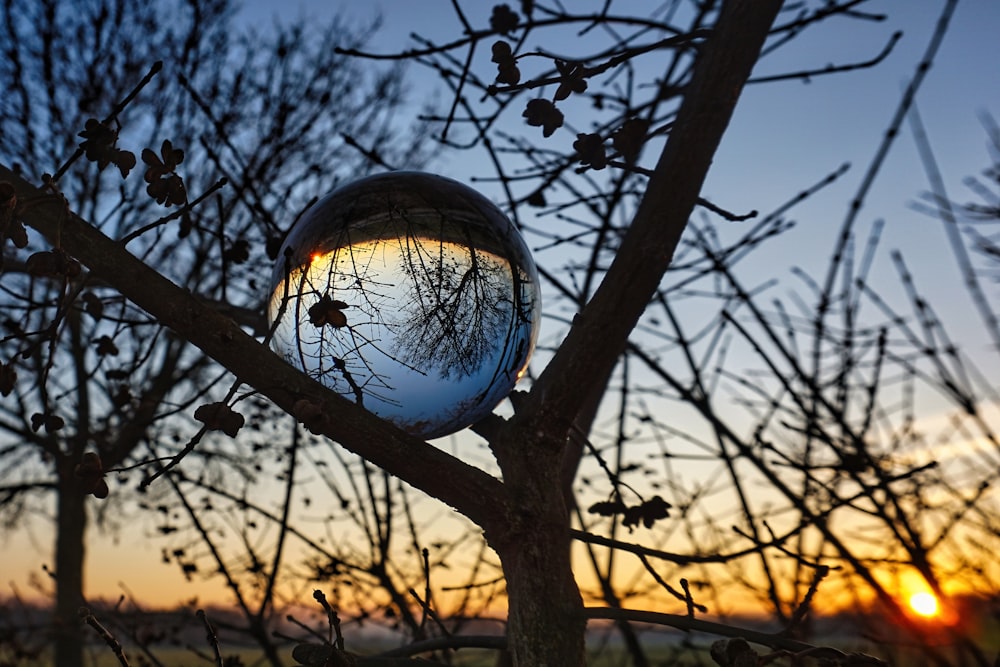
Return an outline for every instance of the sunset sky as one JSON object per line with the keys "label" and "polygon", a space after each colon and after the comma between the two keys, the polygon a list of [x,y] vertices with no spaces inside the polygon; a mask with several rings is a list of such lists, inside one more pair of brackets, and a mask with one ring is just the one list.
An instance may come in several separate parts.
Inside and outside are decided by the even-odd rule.
{"label": "sunset sky", "polygon": [[[821,77],[750,86],[744,93],[734,119],[712,166],[704,194],[732,211],[771,210],[847,161],[853,166],[847,176],[795,211],[799,226],[791,235],[753,259],[764,277],[775,270],[785,276],[793,265],[825,257],[854,193],[929,40],[943,3],[929,0],[885,1],[865,5],[866,12],[886,12],[890,19],[881,23],[832,22],[816,36],[801,40],[760,67],[755,76],[869,59],[879,52],[897,29],[904,33],[894,51],[876,68]],[[961,1],[944,43],[916,102],[953,200],[972,199],[962,180],[989,165],[986,136],[978,114],[991,113],[1000,119],[1000,4],[994,0]],[[951,258],[942,259],[945,238],[939,222],[912,210],[912,205],[928,185],[906,124],[862,212],[866,224],[883,217],[888,222],[882,245],[903,250],[911,266],[932,267],[923,286],[943,319],[963,320],[970,312]],[[140,600],[168,606],[198,596],[201,600],[226,599],[222,583],[187,582],[175,566],[160,565],[161,542],[139,529],[123,529],[115,537],[94,529],[88,559],[88,594],[115,597],[126,588]],[[369,50],[386,53],[407,47],[411,31],[443,43],[462,31],[449,0],[379,0],[374,3],[320,0],[247,0],[241,18],[249,25],[265,27],[273,18],[321,20],[339,9],[363,22],[374,16],[370,4],[380,9],[385,23]],[[0,544],[3,579],[25,593],[33,576],[45,580],[39,564],[49,562],[52,537],[40,522],[6,535]],[[474,175],[490,175],[473,157],[448,153],[432,165],[432,170],[468,183]],[[437,82],[427,72],[411,65],[409,83],[417,113],[424,94],[434,93]],[[463,2],[472,25],[487,27],[491,2]],[[971,323],[964,332],[972,349],[983,349],[987,341]],[[573,135],[564,131],[551,137],[562,146],[572,144]],[[570,54],[576,45],[569,40],[555,49]],[[600,8],[600,1],[566,3]],[[654,3],[636,0],[630,5],[641,9]],[[621,3],[622,14],[631,3]]]}

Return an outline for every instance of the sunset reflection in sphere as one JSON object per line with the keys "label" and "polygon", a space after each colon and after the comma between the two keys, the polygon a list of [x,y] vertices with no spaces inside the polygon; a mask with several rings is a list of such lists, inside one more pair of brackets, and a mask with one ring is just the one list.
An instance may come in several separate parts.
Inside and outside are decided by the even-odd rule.
{"label": "sunset reflection in sphere", "polygon": [[392,172],[359,179],[332,192],[307,210],[290,230],[277,259],[271,282],[268,319],[274,329],[271,345],[285,360],[349,400],[421,438],[438,437],[459,431],[490,413],[508,395],[524,371],[535,343],[541,308],[536,267],[518,230],[494,204],[471,188],[449,179],[419,172]]}

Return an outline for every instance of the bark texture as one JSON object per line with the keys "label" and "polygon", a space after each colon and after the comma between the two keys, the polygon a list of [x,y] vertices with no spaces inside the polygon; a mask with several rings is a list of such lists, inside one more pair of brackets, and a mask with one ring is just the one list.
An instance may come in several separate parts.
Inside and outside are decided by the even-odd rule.
{"label": "bark texture", "polygon": [[585,632],[582,599],[574,577],[570,554],[569,515],[561,482],[562,443],[540,430],[529,435],[515,430],[507,432],[493,445],[499,457],[510,499],[504,529],[498,533],[487,532],[487,538],[500,557],[507,585],[508,607],[508,648],[515,666],[566,667],[584,664]]}
{"label": "bark texture", "polygon": [[83,635],[78,610],[84,603],[83,591],[86,523],[85,495],[74,473],[76,462],[66,455],[58,462],[59,486],[57,494],[57,524],[55,558],[56,592],[54,651],[56,667],[79,667],[83,654]]}

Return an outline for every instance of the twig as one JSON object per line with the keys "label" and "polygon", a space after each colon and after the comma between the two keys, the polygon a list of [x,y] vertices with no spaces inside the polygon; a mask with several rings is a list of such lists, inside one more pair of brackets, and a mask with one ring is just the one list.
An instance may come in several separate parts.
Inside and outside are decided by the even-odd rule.
{"label": "twig", "polygon": [[176,454],[172,456],[166,464],[160,463],[162,457],[154,457],[154,462],[159,463],[159,468],[151,474],[147,475],[140,483],[139,487],[140,491],[145,490],[150,484],[173,468],[194,449],[208,431],[207,426],[202,426],[189,440],[183,448]]}
{"label": "twig", "polygon": [[224,664],[217,634],[214,628],[209,621],[204,610],[198,609],[196,614],[203,624],[206,630],[206,638],[213,651],[216,667],[223,667]]}
{"label": "twig", "polygon": [[684,592],[684,599],[687,609],[687,614],[689,618],[694,618],[694,612],[696,608],[704,614],[708,609],[703,605],[695,603],[691,594],[689,581],[685,578],[681,578],[680,581],[681,586]]}
{"label": "twig", "polygon": [[902,31],[897,31],[891,37],[881,52],[869,60],[841,65],[828,65],[823,68],[769,76],[765,76],[748,79],[748,84],[771,82],[792,79],[808,79],[814,76],[845,72],[872,67],[876,65],[886,58],[903,35]]}
{"label": "twig", "polygon": [[[901,125],[919,90],[943,40],[951,17],[957,4],[957,0],[949,0],[939,15],[937,26],[925,50],[924,54],[902,96],[884,137],[866,171],[859,187],[851,202],[848,213],[842,224],[829,267],[822,292],[820,310],[825,311],[845,249],[852,235],[852,229],[865,199],[885,161]],[[824,334],[821,317],[816,332],[816,339],[822,339]]]}
{"label": "twig", "polygon": [[130,241],[155,228],[180,217],[191,210],[215,192],[228,184],[228,178],[224,177],[216,181],[214,184],[195,200],[187,203],[182,207],[172,213],[135,230],[124,236],[119,242],[123,245],[127,245]]}
{"label": "twig", "polygon": [[760,552],[764,548],[778,545],[805,528],[800,526],[781,538],[776,538],[768,543],[761,543],[743,550],[724,554],[714,553],[706,555],[694,554],[680,554],[659,550],[598,535],[575,529],[571,529],[570,534],[571,538],[581,542],[603,546],[618,550],[625,551],[641,556],[649,556],[681,565],[715,563],[723,563],[742,557]]}
{"label": "twig", "polygon": [[638,558],[647,571],[660,586],[677,599],[686,603],[688,610],[688,615],[693,617],[693,613],[695,609],[703,613],[707,613],[708,609],[703,605],[694,603],[690,593],[689,586],[687,579],[682,578],[681,583],[684,593],[679,592],[660,576],[653,567],[645,555],[641,553],[637,553]]}
{"label": "twig", "polygon": [[830,647],[820,647],[786,637],[779,634],[767,633],[686,616],[620,608],[587,607],[583,611],[583,617],[589,620],[594,619],[623,620],[635,622],[669,626],[680,630],[701,632],[728,637],[742,638],[750,642],[811,657],[838,661],[842,664],[873,665],[886,666],[885,662],[877,658],[861,653],[849,653]]}
{"label": "twig", "polygon": [[[423,48],[390,53],[372,53],[353,48],[334,47],[334,53],[341,55],[376,60],[394,60],[413,59],[445,52],[465,46],[471,42],[498,35],[497,31],[490,29],[474,31],[459,39],[441,45],[429,44]],[[520,27],[529,30],[554,25],[602,20],[608,23],[619,23],[649,27],[656,30],[678,31],[661,22],[630,16],[624,17],[594,14],[580,15],[566,15],[529,22]],[[690,34],[679,33],[665,41],[672,39],[688,39],[709,34],[707,29]]]}
{"label": "twig", "polygon": [[1000,350],[1000,322],[978,279],[967,249],[960,232],[956,215],[946,191],[945,184],[915,103],[909,110],[909,118],[915,144],[932,191],[932,200],[936,207],[937,216],[943,224],[947,238],[961,273],[966,289],[981,317],[996,349]]}
{"label": "twig", "polygon": [[353,136],[342,132],[341,137],[347,145],[357,150],[370,161],[391,171],[398,169],[387,163],[383,158],[376,150],[363,147]]}
{"label": "twig", "polygon": [[124,652],[122,645],[112,633],[104,626],[103,626],[87,607],[81,607],[78,612],[79,615],[84,622],[92,627],[106,644],[111,648],[122,667],[129,667],[130,664]]}
{"label": "twig", "polygon": [[437,637],[412,643],[408,645],[380,653],[376,657],[388,658],[395,657],[404,657],[444,649],[481,648],[503,650],[507,649],[507,640],[505,636],[491,635],[471,635],[465,636],[456,635],[445,637]]}
{"label": "twig", "polygon": [[728,221],[735,222],[739,222],[755,218],[758,214],[758,210],[752,210],[746,214],[736,214],[731,212],[716,205],[703,197],[698,197],[697,204],[721,216]]}
{"label": "twig", "polygon": [[[711,30],[705,29],[699,29],[690,33],[673,36],[643,46],[630,48],[612,57],[603,63],[592,67],[583,67],[578,77],[585,79],[601,74],[638,56],[661,49],[688,46],[698,38],[706,38],[711,35]],[[528,90],[560,83],[564,80],[563,75],[534,79],[519,84],[504,86],[491,85],[487,87],[486,96],[491,96],[523,90]]]}
{"label": "twig", "polygon": [[324,593],[317,588],[313,593],[313,597],[323,608],[327,615],[329,630],[327,642],[333,644],[337,649],[341,651],[345,650],[345,643],[341,628],[341,624],[338,613],[332,607],[329,603]]}
{"label": "twig", "polygon": [[[162,68],[164,62],[160,61],[156,61],[152,66],[147,74],[143,78],[123,100],[116,105],[110,114],[102,121],[102,125],[106,125],[116,118]],[[85,152],[81,145],[74,153],[56,172],[51,178],[51,182],[58,181],[61,176],[64,175],[71,165],[83,155]]]}
{"label": "twig", "polygon": [[[307,625],[290,614],[286,616],[286,620],[291,623],[320,640],[323,643],[329,644],[327,637]],[[273,635],[282,639],[297,641],[301,641],[301,639],[297,638],[275,631]]]}
{"label": "twig", "polygon": [[824,565],[817,567],[814,573],[813,579],[802,601],[796,609],[791,618],[785,632],[788,633],[800,624],[804,619],[810,610],[812,601],[822,580],[828,575],[830,568]]}

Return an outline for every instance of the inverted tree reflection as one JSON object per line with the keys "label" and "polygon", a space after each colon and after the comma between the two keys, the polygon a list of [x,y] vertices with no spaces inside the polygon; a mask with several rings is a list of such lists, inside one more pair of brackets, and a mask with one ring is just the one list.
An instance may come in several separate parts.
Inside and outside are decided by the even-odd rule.
{"label": "inverted tree reflection", "polygon": [[524,368],[534,343],[538,309],[537,279],[532,261],[517,231],[491,203],[459,183],[424,174],[402,173],[371,177],[339,189],[309,210],[289,236],[279,272],[275,271],[269,315],[276,324],[272,346],[290,362],[370,410],[421,436],[432,437],[460,429],[488,413],[511,389]]}

